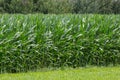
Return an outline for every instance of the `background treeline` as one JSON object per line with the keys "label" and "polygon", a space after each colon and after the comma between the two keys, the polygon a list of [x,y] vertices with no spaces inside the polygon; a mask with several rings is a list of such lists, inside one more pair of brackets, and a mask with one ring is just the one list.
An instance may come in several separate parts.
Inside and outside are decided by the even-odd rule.
{"label": "background treeline", "polygon": [[112,13],[119,14],[120,12],[120,0],[0,0],[0,12],[3,13],[45,13],[45,14],[49,13],[53,13],[57,14],[62,13],[96,13],[107,14]]}

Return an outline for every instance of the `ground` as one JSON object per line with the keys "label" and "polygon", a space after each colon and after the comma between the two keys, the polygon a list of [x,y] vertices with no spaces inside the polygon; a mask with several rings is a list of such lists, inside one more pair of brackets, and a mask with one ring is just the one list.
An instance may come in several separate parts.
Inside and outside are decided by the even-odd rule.
{"label": "ground", "polygon": [[75,69],[67,68],[63,70],[60,69],[56,70],[41,71],[33,72],[22,73],[12,74],[0,74],[0,80],[120,80],[120,67],[91,67],[91,68],[89,67],[87,68],[79,68]]}

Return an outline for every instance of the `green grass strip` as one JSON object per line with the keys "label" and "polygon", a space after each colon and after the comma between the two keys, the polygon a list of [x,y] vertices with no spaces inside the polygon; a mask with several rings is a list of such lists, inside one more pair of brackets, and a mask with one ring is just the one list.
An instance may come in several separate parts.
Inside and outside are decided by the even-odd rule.
{"label": "green grass strip", "polygon": [[100,67],[102,68],[98,67],[94,67],[90,68],[86,68],[70,69],[60,70],[50,71],[34,72],[23,73],[13,74],[1,74],[0,76],[0,80],[120,80],[120,67]]}

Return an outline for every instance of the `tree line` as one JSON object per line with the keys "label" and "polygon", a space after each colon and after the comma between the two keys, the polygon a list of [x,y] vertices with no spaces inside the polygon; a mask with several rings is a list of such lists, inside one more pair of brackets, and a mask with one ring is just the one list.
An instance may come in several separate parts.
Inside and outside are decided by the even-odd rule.
{"label": "tree line", "polygon": [[120,0],[0,0],[0,13],[42,13],[46,14],[51,13],[57,14],[66,13],[78,13],[82,14],[86,13],[107,14],[111,14],[111,13],[115,14],[119,14],[120,12]]}

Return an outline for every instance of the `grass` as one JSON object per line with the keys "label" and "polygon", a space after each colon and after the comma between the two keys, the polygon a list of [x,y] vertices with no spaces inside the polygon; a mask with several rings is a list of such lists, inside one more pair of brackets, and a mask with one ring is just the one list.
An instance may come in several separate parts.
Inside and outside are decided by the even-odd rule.
{"label": "grass", "polygon": [[93,68],[88,67],[90,68],[84,68],[70,69],[60,70],[50,71],[34,72],[23,73],[13,74],[1,74],[0,76],[0,80],[120,80],[120,67],[91,67]]}

